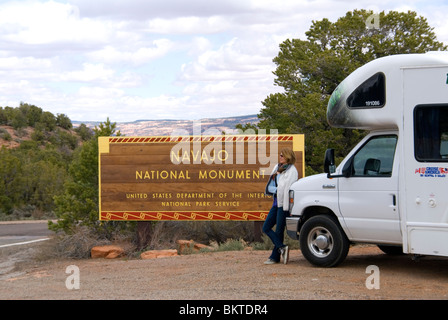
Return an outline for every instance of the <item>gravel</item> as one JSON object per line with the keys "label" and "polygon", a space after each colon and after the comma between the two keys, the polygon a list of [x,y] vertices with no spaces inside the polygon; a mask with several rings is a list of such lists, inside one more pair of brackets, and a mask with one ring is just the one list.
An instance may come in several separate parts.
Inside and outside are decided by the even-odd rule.
{"label": "gravel", "polygon": [[[387,256],[374,246],[358,246],[352,247],[346,260],[339,267],[327,269],[313,267],[304,259],[299,250],[292,250],[288,264],[263,265],[269,255],[268,251],[241,251],[211,252],[147,260],[122,258],[111,260],[106,259],[56,260],[39,261],[34,258],[41,244],[37,244],[0,249],[0,299],[5,300],[73,300],[89,299],[124,300],[141,300],[145,299],[166,300],[332,300],[406,299],[448,299],[448,259],[440,257],[425,257],[416,262],[409,256]],[[76,275],[79,279],[79,289],[76,288]]]}

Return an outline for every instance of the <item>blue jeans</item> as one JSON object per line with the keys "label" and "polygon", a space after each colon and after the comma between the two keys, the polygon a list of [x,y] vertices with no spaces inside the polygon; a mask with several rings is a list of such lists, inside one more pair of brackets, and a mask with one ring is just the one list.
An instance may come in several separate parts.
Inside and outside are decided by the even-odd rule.
{"label": "blue jeans", "polygon": [[[273,205],[263,225],[262,231],[270,238],[274,245],[274,248],[269,258],[277,262],[281,261],[280,260],[280,254],[279,249],[285,246],[283,243],[284,237],[284,232],[286,224],[286,218],[290,212],[282,210],[284,208]],[[271,229],[276,225],[275,232]]]}

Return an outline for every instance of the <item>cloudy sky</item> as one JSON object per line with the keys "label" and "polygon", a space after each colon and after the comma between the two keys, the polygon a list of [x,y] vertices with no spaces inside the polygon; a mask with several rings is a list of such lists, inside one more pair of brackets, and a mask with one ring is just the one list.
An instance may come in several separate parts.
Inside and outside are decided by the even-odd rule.
{"label": "cloudy sky", "polygon": [[394,10],[403,11],[412,10],[427,18],[430,25],[434,27],[439,41],[448,44],[448,28],[446,24],[448,1],[380,0],[374,1],[310,0],[52,0],[8,1],[0,0],[0,106],[17,107],[22,102],[33,104],[55,114],[63,113],[73,120],[89,121],[104,121],[108,116],[113,122],[133,121],[139,119],[195,119],[257,114],[262,107],[261,103],[269,94],[281,90],[273,84],[275,66],[271,61],[278,53],[280,43],[289,38],[303,38],[313,20],[328,18],[332,21],[354,9],[369,9],[375,12]]}

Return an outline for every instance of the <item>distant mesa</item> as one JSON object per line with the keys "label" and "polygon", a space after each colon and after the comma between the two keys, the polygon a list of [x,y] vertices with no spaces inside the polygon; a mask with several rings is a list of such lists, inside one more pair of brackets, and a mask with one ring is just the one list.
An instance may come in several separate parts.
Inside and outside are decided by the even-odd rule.
{"label": "distant mesa", "polygon": [[[189,134],[193,134],[193,125],[200,123],[202,133],[210,129],[214,129],[218,132],[229,132],[235,129],[237,124],[257,124],[259,120],[257,115],[245,115],[247,116],[242,116],[219,118],[206,118],[198,120],[138,120],[130,122],[117,122],[117,129],[123,134],[127,136],[168,136],[172,134],[174,130],[183,130]],[[99,125],[101,121],[72,121],[74,127],[78,126],[82,123],[91,128]]]}

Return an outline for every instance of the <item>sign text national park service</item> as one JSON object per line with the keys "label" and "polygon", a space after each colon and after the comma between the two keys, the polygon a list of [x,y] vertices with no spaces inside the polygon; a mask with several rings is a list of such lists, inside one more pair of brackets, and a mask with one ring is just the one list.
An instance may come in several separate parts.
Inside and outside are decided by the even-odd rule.
{"label": "sign text national park service", "polygon": [[304,172],[304,135],[246,135],[193,136],[121,137],[99,137],[99,189],[100,220],[133,220],[137,221],[156,220],[242,220],[252,221],[264,220],[272,204],[272,198],[264,194],[265,185],[270,174],[277,162],[280,151],[284,146],[294,150],[297,158],[296,166],[301,178]]}

